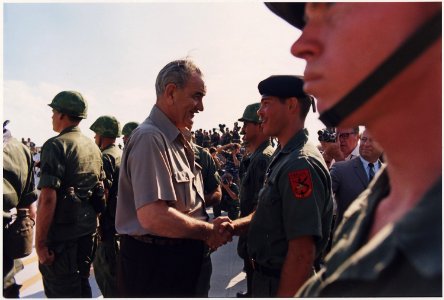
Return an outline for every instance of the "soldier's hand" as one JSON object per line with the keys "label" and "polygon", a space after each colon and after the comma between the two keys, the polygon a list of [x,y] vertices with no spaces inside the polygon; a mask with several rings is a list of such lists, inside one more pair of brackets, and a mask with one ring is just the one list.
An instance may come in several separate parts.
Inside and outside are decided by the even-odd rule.
{"label": "soldier's hand", "polygon": [[229,223],[232,221],[227,217],[219,217],[213,221],[213,229],[210,234],[206,240],[207,245],[213,250],[215,250],[229,241],[232,241],[232,232],[223,230],[221,230],[221,224],[224,223]]}
{"label": "soldier's hand", "polygon": [[40,246],[36,248],[37,254],[39,259],[39,263],[43,265],[50,265],[54,262],[55,256],[53,251],[49,250],[47,246]]}

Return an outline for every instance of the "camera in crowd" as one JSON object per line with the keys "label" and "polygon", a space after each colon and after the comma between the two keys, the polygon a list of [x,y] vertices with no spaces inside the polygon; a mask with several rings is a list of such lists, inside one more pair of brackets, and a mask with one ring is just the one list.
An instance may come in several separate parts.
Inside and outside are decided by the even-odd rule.
{"label": "camera in crowd", "polygon": [[220,131],[223,132],[224,132],[224,128],[227,126],[224,124],[219,124]]}
{"label": "camera in crowd", "polygon": [[332,143],[336,142],[336,133],[334,128],[327,128],[318,131],[318,140],[321,142],[327,142]]}
{"label": "camera in crowd", "polygon": [[228,180],[225,178],[224,177],[223,182],[226,186],[228,184]]}

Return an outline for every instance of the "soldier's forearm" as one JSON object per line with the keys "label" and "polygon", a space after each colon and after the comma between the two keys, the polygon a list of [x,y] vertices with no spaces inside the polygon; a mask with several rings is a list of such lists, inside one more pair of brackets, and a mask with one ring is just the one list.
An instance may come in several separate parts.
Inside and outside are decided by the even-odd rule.
{"label": "soldier's forearm", "polygon": [[39,200],[37,212],[36,229],[36,243],[37,247],[41,246],[46,245],[48,233],[53,220],[55,211],[57,198],[55,189],[43,188],[40,195]]}

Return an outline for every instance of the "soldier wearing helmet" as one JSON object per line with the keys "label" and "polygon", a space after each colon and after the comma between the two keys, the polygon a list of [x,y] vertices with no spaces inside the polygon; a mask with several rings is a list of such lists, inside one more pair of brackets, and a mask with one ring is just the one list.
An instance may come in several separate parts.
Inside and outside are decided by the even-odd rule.
{"label": "soldier wearing helmet", "polygon": [[106,178],[104,182],[105,189],[106,205],[103,212],[99,215],[99,242],[96,252],[96,256],[93,263],[95,278],[104,297],[117,297],[116,267],[117,263],[118,243],[118,238],[115,227],[115,220],[119,172],[122,152],[116,145],[116,138],[120,136],[120,124],[116,118],[112,116],[101,116],[92,124],[90,128],[95,134],[95,141],[102,152],[103,167],[105,172]]}
{"label": "soldier wearing helmet", "polygon": [[[104,177],[102,160],[100,151],[91,139],[82,134],[78,126],[81,120],[87,117],[87,102],[80,93],[72,91],[63,91],[56,95],[49,105],[53,110],[52,122],[54,131],[60,133],[43,144],[41,155],[41,175],[38,187],[41,190],[36,225],[36,249],[39,260],[39,267],[43,280],[44,290],[47,297],[65,298],[86,297],[92,297],[91,288],[88,280],[96,242],[97,214],[91,201],[91,196],[97,187],[101,186]],[[74,264],[66,264],[67,260],[78,262]]]}
{"label": "soldier wearing helmet", "polygon": [[[266,3],[271,10],[303,32],[291,49],[292,54],[306,61],[304,90],[317,98],[322,121],[328,126],[350,127],[364,125],[383,148],[387,164],[372,181],[367,189],[350,205],[336,231],[332,249],[319,275],[311,278],[299,292],[298,296],[311,297],[442,297],[442,105],[442,2],[350,3]],[[418,151],[418,146],[427,151]],[[403,134],[407,127],[409,134]]]}
{"label": "soldier wearing helmet", "polygon": [[139,124],[138,122],[127,122],[123,127],[122,132],[124,145],[126,145],[132,132]]}
{"label": "soldier wearing helmet", "polygon": [[[242,159],[240,168],[245,170],[244,171],[240,181],[240,218],[246,217],[255,211],[258,201],[259,192],[263,186],[266,169],[270,161],[274,151],[270,141],[270,137],[264,134],[261,126],[261,122],[257,113],[260,108],[260,102],[251,104],[246,107],[242,116],[238,121],[244,122],[240,133],[243,135],[242,140],[248,154]],[[237,251],[239,255],[244,261],[244,269],[246,273],[247,285],[247,291],[244,293],[237,293],[237,297],[251,297],[253,271],[247,251],[247,235],[246,233],[239,236]]]}

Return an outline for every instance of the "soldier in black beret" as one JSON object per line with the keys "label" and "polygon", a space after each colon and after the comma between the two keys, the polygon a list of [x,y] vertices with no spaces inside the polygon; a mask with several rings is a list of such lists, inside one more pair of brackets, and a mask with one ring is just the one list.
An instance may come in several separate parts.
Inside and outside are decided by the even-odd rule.
{"label": "soldier in black beret", "polygon": [[317,147],[308,142],[308,132],[304,127],[305,118],[313,102],[313,98],[302,91],[303,81],[296,76],[281,75],[270,77],[260,82],[258,87],[262,97],[261,104],[258,111],[264,135],[277,137],[279,145],[272,157],[266,172],[264,186],[260,192],[256,211],[246,217],[236,220],[231,224],[235,234],[240,234],[248,230],[247,250],[254,270],[253,276],[252,297],[291,297],[313,272],[315,260],[322,256],[328,240],[332,218],[332,206],[331,181],[328,169]]}

